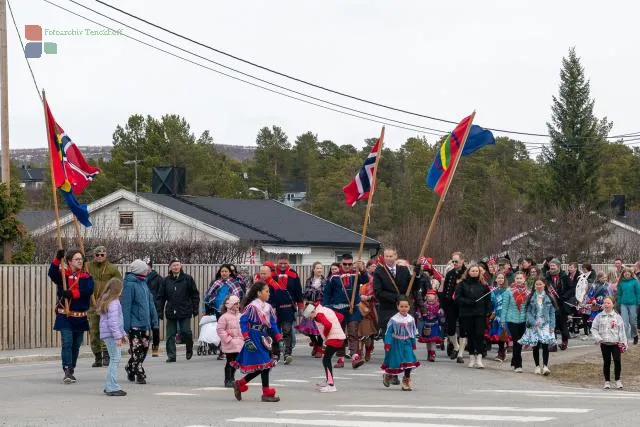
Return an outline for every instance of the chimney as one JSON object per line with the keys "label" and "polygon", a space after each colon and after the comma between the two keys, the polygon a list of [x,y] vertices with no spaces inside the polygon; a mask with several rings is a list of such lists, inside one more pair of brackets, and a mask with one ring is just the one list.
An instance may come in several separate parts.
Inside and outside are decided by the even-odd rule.
{"label": "chimney", "polygon": [[186,173],[185,167],[165,166],[153,168],[152,183],[152,190],[154,194],[180,195],[185,193]]}
{"label": "chimney", "polygon": [[625,195],[613,195],[613,199],[611,203],[611,206],[614,211],[616,216],[618,216],[622,217],[626,216],[625,197]]}

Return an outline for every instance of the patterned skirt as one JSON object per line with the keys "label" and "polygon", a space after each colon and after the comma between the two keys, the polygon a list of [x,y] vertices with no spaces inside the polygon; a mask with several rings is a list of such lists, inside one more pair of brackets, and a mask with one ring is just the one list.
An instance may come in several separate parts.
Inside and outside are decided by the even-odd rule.
{"label": "patterned skirt", "polygon": [[432,319],[422,318],[418,321],[418,325],[417,325],[419,333],[418,340],[421,343],[436,343],[440,344],[444,342],[441,331],[441,328],[437,319]]}
{"label": "patterned skirt", "polygon": [[519,341],[520,344],[525,345],[534,346],[538,344],[548,344],[557,343],[556,339],[555,334],[551,331],[548,323],[544,323],[539,326],[528,327],[525,332],[523,336]]}
{"label": "patterned skirt", "polygon": [[498,320],[494,319],[491,323],[489,328],[485,334],[485,339],[493,343],[506,342],[510,342],[511,340],[508,329],[501,326]]}
{"label": "patterned skirt", "polygon": [[307,336],[316,335],[320,335],[319,331],[314,320],[310,319],[304,319],[294,328],[301,333]]}

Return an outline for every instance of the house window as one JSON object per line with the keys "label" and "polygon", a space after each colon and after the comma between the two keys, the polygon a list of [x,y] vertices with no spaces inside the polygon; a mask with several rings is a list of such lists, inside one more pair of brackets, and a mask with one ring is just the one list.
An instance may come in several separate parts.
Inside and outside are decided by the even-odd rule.
{"label": "house window", "polygon": [[133,228],[133,212],[121,212],[123,211],[119,212],[119,227],[122,228]]}

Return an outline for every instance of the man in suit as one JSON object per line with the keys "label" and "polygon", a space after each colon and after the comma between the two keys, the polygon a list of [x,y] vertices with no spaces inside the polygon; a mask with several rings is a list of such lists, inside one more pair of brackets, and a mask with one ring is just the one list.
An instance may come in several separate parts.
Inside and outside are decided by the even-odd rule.
{"label": "man in suit", "polygon": [[[397,299],[399,295],[406,295],[411,280],[412,272],[407,266],[397,265],[398,254],[395,248],[386,248],[383,253],[384,259],[384,263],[378,265],[373,274],[374,293],[379,303],[379,326],[384,332],[390,319],[397,313]],[[412,286],[410,299],[414,301],[420,300],[419,291],[423,288],[422,275],[416,278]],[[396,375],[392,377],[392,384],[400,384]],[[416,307],[410,307],[414,311]]]}

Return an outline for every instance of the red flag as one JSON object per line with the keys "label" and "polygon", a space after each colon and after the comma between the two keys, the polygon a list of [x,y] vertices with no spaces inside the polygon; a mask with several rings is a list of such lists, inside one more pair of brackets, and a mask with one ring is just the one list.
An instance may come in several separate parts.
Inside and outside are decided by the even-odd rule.
{"label": "red flag", "polygon": [[48,137],[53,173],[52,180],[56,188],[59,188],[67,192],[72,191],[76,194],[81,194],[84,189],[101,170],[89,165],[73,141],[67,136],[62,128],[58,125],[53,116],[47,102],[45,100],[45,106],[47,118]]}
{"label": "red flag", "polygon": [[343,187],[343,191],[345,196],[345,203],[353,207],[359,200],[367,200],[371,191],[375,191],[375,171],[376,161],[379,155],[380,148],[384,137],[384,127],[383,129],[380,138],[377,139],[362,167],[356,176],[350,183]]}

